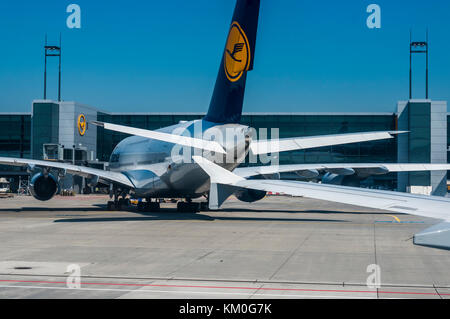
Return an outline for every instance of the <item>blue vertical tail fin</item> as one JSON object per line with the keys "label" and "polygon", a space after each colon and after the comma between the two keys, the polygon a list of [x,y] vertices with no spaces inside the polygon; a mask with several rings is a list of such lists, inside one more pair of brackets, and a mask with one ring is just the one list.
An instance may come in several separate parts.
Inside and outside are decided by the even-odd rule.
{"label": "blue vertical tail fin", "polygon": [[260,0],[237,0],[235,9],[222,59],[210,105],[205,120],[216,123],[239,123],[241,118],[244,96],[247,72],[253,69],[254,56],[260,4]]}

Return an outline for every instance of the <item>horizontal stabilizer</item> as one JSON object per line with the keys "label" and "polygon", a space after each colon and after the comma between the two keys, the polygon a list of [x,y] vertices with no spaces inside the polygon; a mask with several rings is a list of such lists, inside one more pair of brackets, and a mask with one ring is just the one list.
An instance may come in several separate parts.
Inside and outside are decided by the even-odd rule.
{"label": "horizontal stabilizer", "polygon": [[305,137],[297,137],[293,138],[277,139],[254,141],[250,144],[250,149],[253,154],[256,155],[289,151],[306,149],[329,146],[371,141],[393,138],[396,134],[407,133],[404,131],[382,131],[380,132],[373,132],[353,133],[328,135]]}
{"label": "horizontal stabilizer", "polygon": [[166,133],[155,131],[142,129],[107,123],[95,121],[92,121],[93,124],[104,128],[108,130],[124,133],[132,135],[139,136],[162,141],[175,144],[206,150],[219,153],[226,154],[225,150],[224,150],[220,144],[214,141],[210,141],[206,140],[173,134]]}

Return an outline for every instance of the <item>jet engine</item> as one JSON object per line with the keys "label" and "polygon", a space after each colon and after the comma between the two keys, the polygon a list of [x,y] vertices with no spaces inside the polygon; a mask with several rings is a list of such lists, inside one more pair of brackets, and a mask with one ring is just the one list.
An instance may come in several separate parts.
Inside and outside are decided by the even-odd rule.
{"label": "jet engine", "polygon": [[50,174],[37,173],[31,179],[29,187],[30,191],[34,198],[41,201],[47,201],[51,199],[57,192],[59,188],[59,184],[57,179],[53,175],[49,173]]}
{"label": "jet engine", "polygon": [[238,200],[245,202],[250,203],[263,199],[266,195],[265,191],[254,190],[248,189],[241,189],[234,193],[234,194]]}

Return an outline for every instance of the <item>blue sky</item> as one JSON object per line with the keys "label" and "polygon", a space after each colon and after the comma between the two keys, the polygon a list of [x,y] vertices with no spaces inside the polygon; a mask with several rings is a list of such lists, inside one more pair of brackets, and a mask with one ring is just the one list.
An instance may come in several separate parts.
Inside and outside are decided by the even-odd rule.
{"label": "blue sky", "polygon": [[[32,99],[42,98],[43,84],[43,37],[47,32],[50,44],[57,43],[60,31],[63,38],[63,68],[62,95],[64,100],[73,100],[113,112],[206,112],[211,96],[235,1],[231,0],[113,1],[78,0],[0,1],[0,38],[3,44],[0,53],[0,112],[29,112]],[[281,111],[286,112],[393,112],[397,101],[408,97],[409,31],[412,27],[415,40],[424,40],[427,26],[430,33],[430,97],[437,100],[450,100],[450,18],[450,2],[439,0],[380,0],[364,1],[262,0],[254,69],[248,77],[244,111],[253,112]],[[78,30],[66,28],[66,8],[71,2],[80,5],[82,12],[82,28]],[[382,28],[377,30],[366,28],[366,7],[371,3],[379,4],[382,11]],[[416,57],[415,98],[424,97],[424,60]],[[56,98],[57,59],[49,63],[49,97]]]}

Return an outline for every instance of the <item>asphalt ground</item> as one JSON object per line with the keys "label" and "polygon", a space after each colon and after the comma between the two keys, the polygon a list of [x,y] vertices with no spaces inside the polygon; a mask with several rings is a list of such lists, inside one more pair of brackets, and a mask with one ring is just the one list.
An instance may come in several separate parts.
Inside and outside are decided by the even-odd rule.
{"label": "asphalt ground", "polygon": [[[436,223],[436,220],[302,198],[271,196],[252,204],[243,203],[231,197],[220,210],[196,213],[178,213],[173,203],[162,204],[161,212],[106,211],[107,196],[56,197],[48,202],[40,202],[30,197],[17,197],[0,200],[0,298],[224,298],[228,299],[269,298],[450,298],[450,251],[417,246],[411,241],[414,234]],[[381,285],[374,288],[373,271],[377,269]]]}

